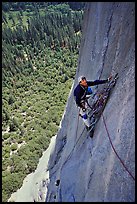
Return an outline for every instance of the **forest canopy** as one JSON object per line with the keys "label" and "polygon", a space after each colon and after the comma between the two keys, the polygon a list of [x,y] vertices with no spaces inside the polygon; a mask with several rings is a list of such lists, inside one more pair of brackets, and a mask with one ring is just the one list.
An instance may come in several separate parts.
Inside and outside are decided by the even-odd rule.
{"label": "forest canopy", "polygon": [[62,116],[75,75],[82,33],[82,25],[85,3],[83,2],[2,2],[2,198],[3,202],[7,201],[11,194],[21,187],[23,180],[27,174],[32,173],[36,169],[39,159],[47,148],[51,137],[57,134]]}

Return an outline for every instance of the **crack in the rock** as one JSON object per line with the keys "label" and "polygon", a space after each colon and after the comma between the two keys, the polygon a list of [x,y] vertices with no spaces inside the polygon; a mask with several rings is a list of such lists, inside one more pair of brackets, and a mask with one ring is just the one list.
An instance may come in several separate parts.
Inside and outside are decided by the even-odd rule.
{"label": "crack in the rock", "polygon": [[103,58],[102,62],[102,66],[99,77],[99,80],[101,76],[103,71],[105,61],[106,55],[108,49],[109,39],[109,33],[111,28],[112,18],[114,10],[114,4],[113,4],[112,8],[111,11],[112,9],[111,13],[108,25],[108,29],[106,33],[106,37],[104,37],[105,41],[104,39],[105,45],[105,46],[103,50],[102,57]]}

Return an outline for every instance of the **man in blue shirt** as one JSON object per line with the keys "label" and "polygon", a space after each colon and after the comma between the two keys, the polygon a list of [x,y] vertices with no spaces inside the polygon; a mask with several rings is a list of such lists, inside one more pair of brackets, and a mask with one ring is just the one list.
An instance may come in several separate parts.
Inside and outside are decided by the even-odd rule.
{"label": "man in blue shirt", "polygon": [[91,126],[91,123],[88,117],[87,113],[86,109],[87,111],[87,106],[86,99],[87,95],[91,95],[93,92],[91,88],[88,86],[93,86],[106,83],[110,81],[112,77],[111,75],[108,79],[104,80],[87,81],[85,76],[80,76],[78,79],[79,84],[78,84],[74,90],[74,96],[76,103],[76,104],[80,109],[80,115],[82,118],[86,126],[89,127]]}

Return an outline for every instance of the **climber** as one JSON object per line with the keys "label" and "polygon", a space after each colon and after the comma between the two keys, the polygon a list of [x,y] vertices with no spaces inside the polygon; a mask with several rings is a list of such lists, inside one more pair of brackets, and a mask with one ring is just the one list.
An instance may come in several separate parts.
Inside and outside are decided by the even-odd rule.
{"label": "climber", "polygon": [[78,84],[74,90],[74,96],[76,104],[79,108],[79,114],[82,118],[87,128],[87,130],[91,128],[90,127],[92,124],[89,119],[87,113],[87,106],[88,108],[87,100],[88,96],[90,96],[93,92],[90,86],[93,86],[106,83],[110,81],[112,78],[112,76],[111,76],[107,79],[103,80],[87,81],[85,76],[80,76],[78,79]]}

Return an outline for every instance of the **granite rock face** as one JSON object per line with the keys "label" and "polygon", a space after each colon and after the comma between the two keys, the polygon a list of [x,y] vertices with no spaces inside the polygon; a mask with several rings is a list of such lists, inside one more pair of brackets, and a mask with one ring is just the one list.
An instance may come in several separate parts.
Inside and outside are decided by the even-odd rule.
{"label": "granite rock face", "polygon": [[[86,5],[83,27],[83,32],[76,76],[67,104],[61,128],[57,135],[54,150],[50,156],[48,167],[50,181],[47,189],[46,202],[131,202],[135,201],[135,116],[135,2],[91,2]],[[88,80],[105,79],[112,73],[118,73],[119,77],[110,97],[103,112],[108,132],[110,136],[113,145],[118,155],[113,150],[101,115],[92,138],[89,137],[83,123],[82,119],[78,117],[78,111],[73,96],[73,91],[77,84],[77,80],[80,75],[86,76]],[[100,85],[97,87],[92,87],[94,91],[105,85]]]}

